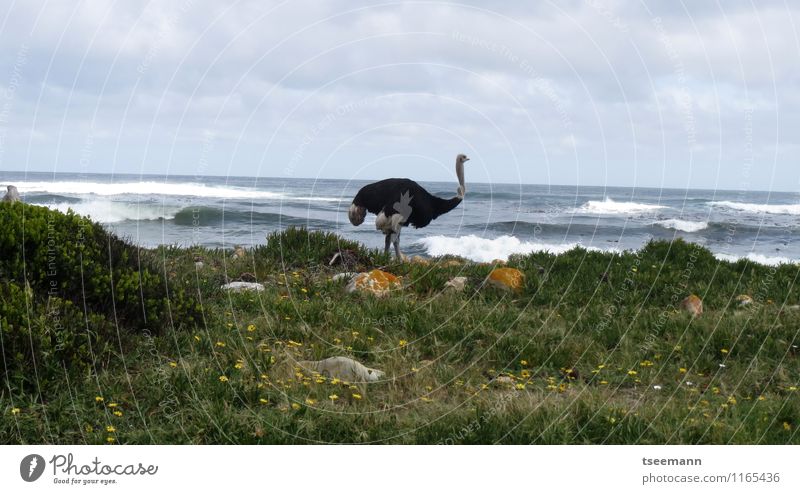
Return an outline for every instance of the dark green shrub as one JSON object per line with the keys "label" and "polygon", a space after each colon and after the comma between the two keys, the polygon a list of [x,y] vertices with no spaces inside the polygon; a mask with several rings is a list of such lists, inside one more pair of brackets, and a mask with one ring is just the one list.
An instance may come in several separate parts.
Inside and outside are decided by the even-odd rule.
{"label": "dark green shrub", "polygon": [[176,321],[189,324],[195,320],[198,309],[182,288],[172,288],[151,262],[143,262],[138,248],[103,229],[100,225],[70,211],[65,214],[42,207],[18,203],[2,203],[0,207],[0,224],[4,226],[0,234],[0,278],[16,282],[23,286],[27,283],[38,297],[56,297],[71,301],[76,307],[86,306],[89,311],[105,315],[107,319],[121,326],[138,329],[149,328],[155,333],[170,325],[170,308]]}
{"label": "dark green shrub", "polygon": [[304,228],[290,227],[282,231],[276,231],[267,235],[265,245],[256,247],[253,253],[258,270],[287,269],[322,265],[326,267],[336,252],[343,251],[348,253],[348,261],[353,261],[354,266],[369,268],[382,261],[386,262],[389,258],[367,249],[360,243],[344,239],[334,233],[319,231],[309,231]]}
{"label": "dark green shrub", "polygon": [[13,389],[40,389],[48,387],[55,377],[63,375],[65,371],[78,374],[93,367],[94,363],[104,361],[111,347],[114,328],[103,316],[91,313],[86,315],[69,301],[55,297],[39,299],[16,283],[0,283],[0,355],[2,359],[0,374],[6,377],[6,385]]}

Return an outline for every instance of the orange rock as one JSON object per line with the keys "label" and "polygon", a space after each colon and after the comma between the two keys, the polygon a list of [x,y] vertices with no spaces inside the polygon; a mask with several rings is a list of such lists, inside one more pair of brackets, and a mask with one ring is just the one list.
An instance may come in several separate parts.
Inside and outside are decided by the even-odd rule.
{"label": "orange rock", "polygon": [[518,270],[514,268],[497,268],[490,273],[488,279],[489,284],[505,290],[517,292],[522,289],[524,281],[524,275]]}
{"label": "orange rock", "polygon": [[399,278],[392,274],[375,268],[374,270],[356,275],[350,282],[347,287],[347,292],[362,291],[369,292],[377,296],[382,296],[387,294],[391,289],[400,287],[400,282]]}
{"label": "orange rock", "polygon": [[690,313],[695,317],[700,316],[703,312],[703,303],[701,299],[696,295],[692,294],[685,298],[680,304],[680,308]]}

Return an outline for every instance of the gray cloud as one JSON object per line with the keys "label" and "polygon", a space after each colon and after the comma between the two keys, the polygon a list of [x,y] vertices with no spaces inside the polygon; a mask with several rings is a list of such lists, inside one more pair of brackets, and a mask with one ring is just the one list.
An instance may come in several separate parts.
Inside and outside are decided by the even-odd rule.
{"label": "gray cloud", "polygon": [[[366,2],[239,2],[232,6],[206,0],[187,0],[175,2],[75,3],[17,2],[4,13],[0,41],[1,136],[0,169],[196,173],[200,148],[211,138],[214,142],[209,171],[240,175],[375,178],[385,175],[387,159],[415,178],[450,180],[452,155],[463,150],[473,155],[474,180],[737,188],[743,184],[749,152],[762,171],[749,179],[748,187],[798,190],[800,173],[793,158],[800,143],[800,101],[795,90],[800,80],[800,41],[795,27],[800,7],[779,2],[676,3],[588,0],[563,3],[479,2],[405,2],[376,6]],[[21,77],[11,91],[16,66]]]}

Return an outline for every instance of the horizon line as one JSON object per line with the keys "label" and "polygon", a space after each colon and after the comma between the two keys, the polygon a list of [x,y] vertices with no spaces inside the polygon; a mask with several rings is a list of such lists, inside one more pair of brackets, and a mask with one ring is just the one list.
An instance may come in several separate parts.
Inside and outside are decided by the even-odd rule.
{"label": "horizon line", "polygon": [[[356,182],[364,182],[383,179],[379,178],[351,179],[327,177],[289,177],[207,174],[203,175],[189,174],[126,173],[69,171],[0,170],[0,174],[5,173],[28,173],[57,175],[62,174],[95,175],[124,175],[144,177],[175,177],[200,178],[206,177],[213,178],[230,178],[294,180],[334,180]],[[734,193],[747,192],[758,192],[769,193],[776,192],[800,194],[800,188],[795,190],[779,189],[768,190],[754,189],[737,189],[715,188],[692,186],[681,187],[669,186],[637,185],[613,185],[605,184],[601,185],[587,184],[553,184],[526,182],[475,182],[470,183],[481,185],[535,186],[550,187],[567,187],[578,188],[583,187],[606,188],[648,189],[663,190],[684,190],[734,192]],[[416,181],[436,184],[449,183],[449,181],[427,180],[422,179]]]}

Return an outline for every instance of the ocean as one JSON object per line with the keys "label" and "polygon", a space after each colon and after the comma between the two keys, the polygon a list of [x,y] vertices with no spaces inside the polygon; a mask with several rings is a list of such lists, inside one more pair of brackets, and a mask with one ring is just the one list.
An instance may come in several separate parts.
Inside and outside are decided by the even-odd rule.
{"label": "ocean", "polygon": [[[649,240],[681,238],[708,247],[720,260],[734,260],[745,257],[761,264],[800,263],[800,211],[800,193],[516,184],[483,184],[467,182],[467,196],[460,206],[422,229],[404,228],[400,241],[404,254],[430,256],[452,254],[483,262],[507,258],[510,254],[536,251],[563,252],[577,246],[600,251],[618,251],[639,248]],[[147,247],[165,244],[232,248],[236,245],[249,246],[264,243],[266,234],[291,226],[304,226],[309,229],[333,231],[372,247],[383,247],[384,236],[374,229],[374,216],[370,215],[360,227],[350,225],[346,211],[358,189],[369,181],[205,176],[156,176],[95,174],[0,172],[0,186],[16,185],[25,202],[90,216],[124,238]],[[453,183],[419,182],[430,192],[441,197],[454,197],[457,185]]]}

